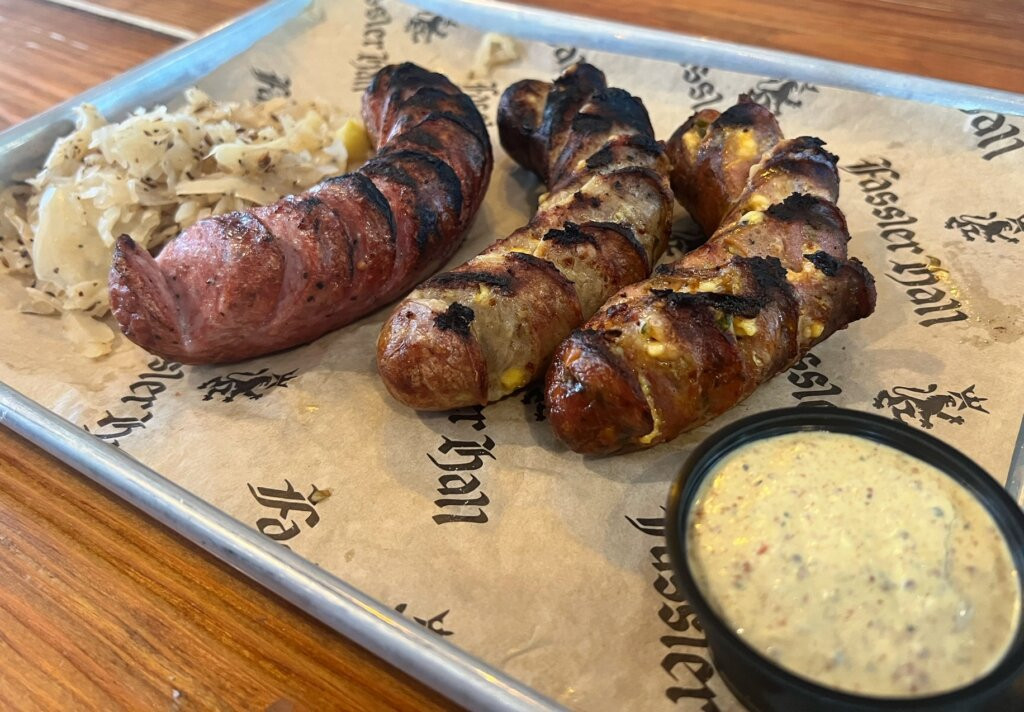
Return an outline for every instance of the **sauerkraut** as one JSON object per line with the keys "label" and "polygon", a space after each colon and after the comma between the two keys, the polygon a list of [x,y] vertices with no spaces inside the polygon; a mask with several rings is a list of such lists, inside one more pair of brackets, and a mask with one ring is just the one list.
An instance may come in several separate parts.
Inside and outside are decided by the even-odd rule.
{"label": "sauerkraut", "polygon": [[[109,123],[91,104],[78,107],[74,132],[58,140],[37,176],[0,192],[0,271],[34,274],[23,311],[47,314],[64,312],[101,317],[108,312],[107,280],[115,239],[124,233],[151,250],[204,217],[275,201],[282,196],[304,190],[328,176],[345,172],[352,163],[363,160],[370,149],[363,125],[320,101],[302,102],[279,97],[262,103],[217,103],[197,88],[186,91],[184,108],[174,112],[161,105],[149,111],[140,109],[120,123]],[[65,332],[76,342],[89,344],[88,353],[96,357],[105,336],[79,318],[65,319]]]}

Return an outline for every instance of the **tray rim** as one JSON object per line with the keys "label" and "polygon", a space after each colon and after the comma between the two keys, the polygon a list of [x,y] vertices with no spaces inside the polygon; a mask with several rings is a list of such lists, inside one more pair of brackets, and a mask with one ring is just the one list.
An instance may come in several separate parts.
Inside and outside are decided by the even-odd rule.
{"label": "tray rim", "polygon": [[120,449],[97,438],[0,381],[0,424],[20,435],[210,553],[351,640],[468,709],[553,711],[565,708],[522,683],[437,636],[349,584],[169,480]]}
{"label": "tray rim", "polygon": [[[487,710],[559,710],[563,706],[431,633],[332,574],[264,536],[115,447],[96,438],[0,381],[0,424],[43,449],[271,591],[311,614],[324,624],[467,708]],[[926,102],[1024,115],[1024,95],[812,58],[491,0],[402,0],[415,6],[448,15],[468,24],[486,27],[516,21],[516,36],[552,42],[570,42],[598,50],[669,60],[684,52],[715,68],[759,74],[777,69],[807,81]],[[12,169],[6,157],[27,150],[31,142],[43,141],[72,117],[73,107],[91,101],[110,116],[194,82],[316,4],[316,0],[274,0],[204,35],[177,47],[1,132],[0,174],[8,178]],[[1006,484],[1019,503],[1024,493],[1024,424],[1023,420]]]}

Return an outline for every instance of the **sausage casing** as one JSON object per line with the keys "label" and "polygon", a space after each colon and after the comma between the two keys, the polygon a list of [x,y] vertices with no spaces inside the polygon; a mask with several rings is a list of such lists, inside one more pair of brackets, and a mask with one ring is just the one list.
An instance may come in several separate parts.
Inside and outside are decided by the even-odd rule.
{"label": "sausage casing", "polygon": [[875,305],[874,279],[859,261],[847,257],[848,228],[836,201],[839,187],[836,160],[817,138],[803,137],[783,142],[769,111],[743,100],[739,110],[701,112],[681,126],[669,143],[676,196],[701,224],[715,232],[707,243],[673,263],[658,267],[652,277],[620,291],[559,347],[547,376],[546,391],[549,419],[557,435],[577,452],[610,453],[652,446],[704,423],[746,398],[757,386],[793,364],[812,347],[851,322],[870,315]]}
{"label": "sausage casing", "polygon": [[484,196],[492,167],[491,147],[484,122],[472,101],[445,77],[408,63],[381,68],[364,94],[362,115],[378,153],[357,171],[323,181],[301,195],[288,196],[274,204],[200,220],[166,245],[156,259],[125,235],[118,240],[110,275],[111,308],[126,336],[150,352],[185,363],[209,363],[242,360],[309,342],[395,299],[448,258],[459,245]]}
{"label": "sausage casing", "polygon": [[545,181],[549,189],[529,223],[459,267],[429,279],[397,306],[383,328],[378,341],[378,370],[391,395],[413,408],[438,410],[485,403],[505,396],[542,374],[558,344],[620,287],[645,277],[667,246],[673,203],[668,183],[668,161],[661,144],[655,141],[649,118],[641,101],[621,89],[607,88],[603,74],[588,64],[577,64],[552,83],[526,79],[506,89],[499,105],[498,122],[501,142],[512,158]]}

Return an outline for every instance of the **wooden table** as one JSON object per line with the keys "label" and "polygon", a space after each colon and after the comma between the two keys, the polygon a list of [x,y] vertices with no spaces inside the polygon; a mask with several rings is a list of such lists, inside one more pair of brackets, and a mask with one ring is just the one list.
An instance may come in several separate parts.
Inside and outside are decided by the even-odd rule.
{"label": "wooden table", "polygon": [[[7,709],[311,709],[443,709],[451,705],[425,687],[317,623],[11,433],[0,428],[0,708]],[[632,0],[558,0],[547,5],[631,22],[1024,93],[1024,12],[1016,0],[784,0],[768,3],[757,0]],[[0,127],[22,120],[258,4],[257,0],[58,0],[0,0]]]}

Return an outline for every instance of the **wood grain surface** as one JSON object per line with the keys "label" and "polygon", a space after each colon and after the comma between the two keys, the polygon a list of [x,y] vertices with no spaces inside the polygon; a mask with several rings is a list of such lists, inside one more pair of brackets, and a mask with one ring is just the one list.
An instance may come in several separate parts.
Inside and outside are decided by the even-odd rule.
{"label": "wood grain surface", "polygon": [[[159,709],[300,710],[443,709],[451,706],[436,694],[337,635],[6,430],[0,429],[0,709]],[[1015,0],[777,0],[771,3],[749,0],[637,0],[557,0],[547,5],[622,21],[1024,92],[1024,7]],[[0,127],[24,119],[177,44],[175,38],[39,0],[0,0]],[[252,0],[94,0],[94,4],[200,32],[258,4]]]}
{"label": "wood grain surface", "polygon": [[258,7],[260,3],[249,0],[162,0],[158,2],[133,0],[91,0],[92,4],[106,8],[141,16],[197,32],[202,32],[221,24],[252,8]]}
{"label": "wood grain surface", "polygon": [[0,127],[15,123],[119,74],[147,59],[176,45],[177,40],[144,30],[36,0],[0,0],[0,92]]}
{"label": "wood grain surface", "polygon": [[538,0],[524,0],[528,3],[641,25],[869,66],[1024,93],[1024,4],[1019,0],[772,0],[688,0],[679,3],[668,0],[558,0],[554,3]]}
{"label": "wood grain surface", "polygon": [[251,582],[5,429],[0,434],[0,710],[164,709],[291,710],[447,709],[448,702]]}

